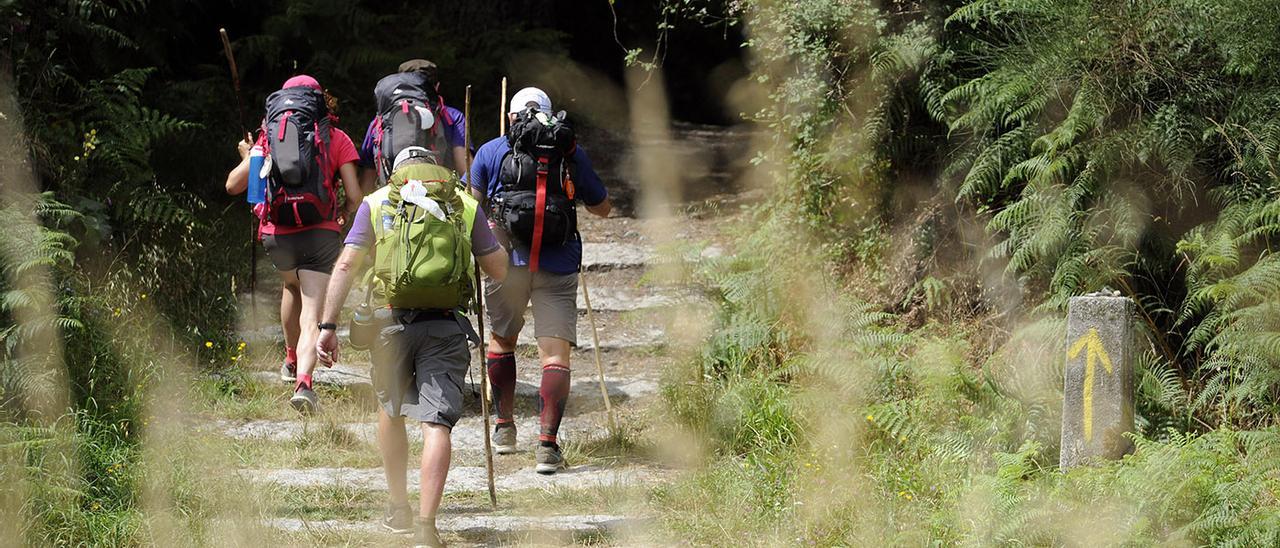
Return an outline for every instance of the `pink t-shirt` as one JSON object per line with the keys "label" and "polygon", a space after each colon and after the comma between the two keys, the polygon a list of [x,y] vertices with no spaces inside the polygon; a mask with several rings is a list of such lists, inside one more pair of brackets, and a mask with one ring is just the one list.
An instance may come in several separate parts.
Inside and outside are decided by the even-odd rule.
{"label": "pink t-shirt", "polygon": [[[329,184],[334,185],[340,184],[338,178],[339,168],[345,164],[359,161],[359,154],[350,137],[340,129],[332,126],[330,136],[329,148],[325,157],[330,175]],[[264,236],[293,234],[315,229],[322,229],[341,233],[341,226],[334,220],[329,220],[313,225],[301,227],[278,227],[266,220],[263,211],[266,204],[259,204],[255,207],[254,212],[260,220],[260,234]],[[266,136],[262,135],[257,142],[258,146],[266,146]]]}

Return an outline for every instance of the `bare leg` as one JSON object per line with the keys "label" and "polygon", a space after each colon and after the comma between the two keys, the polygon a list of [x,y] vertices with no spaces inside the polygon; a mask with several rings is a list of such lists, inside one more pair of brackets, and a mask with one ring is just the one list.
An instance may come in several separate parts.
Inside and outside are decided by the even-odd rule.
{"label": "bare leg", "polygon": [[389,500],[392,506],[402,506],[408,504],[406,472],[407,472],[408,448],[404,417],[390,417],[379,405],[378,436],[379,448],[382,456],[385,474],[389,492]]}
{"label": "bare leg", "polygon": [[280,314],[281,324],[286,346],[290,348],[297,348],[300,332],[300,325],[299,318],[302,300],[300,283],[296,271],[280,272],[283,281],[282,288]]}
{"label": "bare leg", "polygon": [[422,423],[424,446],[421,460],[420,501],[420,516],[434,520],[440,504],[451,458],[451,446],[450,429],[442,425],[431,423]]}
{"label": "bare leg", "polygon": [[[542,365],[554,364],[566,367],[570,367],[571,346],[569,342],[563,339],[554,337],[538,337],[537,341],[540,359]],[[514,350],[514,343],[512,347]]]}
{"label": "bare leg", "polygon": [[509,353],[515,351],[517,343],[517,338],[516,336],[504,338],[491,333],[491,339],[488,346],[488,351],[494,353]]}
{"label": "bare leg", "polygon": [[299,270],[298,275],[300,281],[302,306],[299,320],[301,329],[297,347],[298,357],[298,367],[297,371],[299,375],[310,375],[315,368],[316,360],[315,344],[318,336],[317,323],[323,307],[325,294],[330,276],[324,273],[307,270]]}

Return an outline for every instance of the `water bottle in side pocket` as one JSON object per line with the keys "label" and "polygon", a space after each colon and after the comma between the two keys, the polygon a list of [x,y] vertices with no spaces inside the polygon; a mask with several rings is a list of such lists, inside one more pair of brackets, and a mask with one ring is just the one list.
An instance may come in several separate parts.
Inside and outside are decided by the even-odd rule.
{"label": "water bottle in side pocket", "polygon": [[261,173],[263,169],[265,152],[262,146],[255,146],[251,148],[249,158],[250,158],[248,179],[247,200],[249,204],[259,204],[265,201],[265,180]]}

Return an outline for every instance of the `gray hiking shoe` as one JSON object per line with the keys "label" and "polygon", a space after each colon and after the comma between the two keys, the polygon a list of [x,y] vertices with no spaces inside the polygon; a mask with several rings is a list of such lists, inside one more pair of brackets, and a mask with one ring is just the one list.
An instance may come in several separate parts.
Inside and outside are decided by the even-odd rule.
{"label": "gray hiking shoe", "polygon": [[517,434],[516,427],[513,423],[497,424],[493,435],[492,442],[496,453],[501,455],[512,454],[518,452],[517,443]]}
{"label": "gray hiking shoe", "polygon": [[318,397],[310,387],[304,386],[299,386],[291,398],[290,403],[295,410],[305,415],[309,415],[317,413],[319,409]]}
{"label": "gray hiking shoe", "polygon": [[558,445],[550,445],[550,446],[539,444],[536,449],[535,454],[536,465],[535,472],[546,475],[553,474],[562,469],[566,468],[565,461]]}
{"label": "gray hiking shoe", "polygon": [[413,539],[412,546],[415,548],[443,548],[445,545],[441,539],[435,525],[434,520],[428,522],[420,520],[416,522],[416,530]]}
{"label": "gray hiking shoe", "polygon": [[410,534],[414,532],[414,519],[415,515],[410,505],[406,504],[401,506],[394,506],[388,507],[384,516],[381,521],[381,527],[388,532],[395,534]]}
{"label": "gray hiking shoe", "polygon": [[286,361],[282,363],[280,370],[280,377],[283,383],[292,383],[296,382],[296,364],[291,362]]}

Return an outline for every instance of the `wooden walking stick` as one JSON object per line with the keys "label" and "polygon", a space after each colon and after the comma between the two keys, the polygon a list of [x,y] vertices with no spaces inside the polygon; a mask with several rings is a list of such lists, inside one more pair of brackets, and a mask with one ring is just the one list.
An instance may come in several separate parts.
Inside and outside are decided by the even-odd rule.
{"label": "wooden walking stick", "polygon": [[601,393],[604,400],[611,432],[616,432],[617,426],[606,384],[604,371],[601,363],[599,338],[586,280],[585,271],[580,271],[579,278],[589,321],[592,331],[594,359],[598,374]]}
{"label": "wooden walking stick", "polygon": [[[489,397],[490,393],[488,373],[484,366],[485,346],[484,312],[483,299],[483,283],[479,262],[474,260],[475,293],[479,341],[477,351],[481,368],[481,401],[483,420],[485,453],[488,491],[492,509],[497,507],[490,425]],[[465,89],[464,108],[464,146],[468,173],[471,162],[470,126],[471,86],[467,85]]]}
{"label": "wooden walking stick", "polygon": [[[246,136],[246,139],[252,142],[252,136],[247,130],[244,105],[241,96],[241,90],[237,67],[227,32],[225,28],[220,28],[219,31],[225,55],[228,62],[238,111],[241,133]],[[256,285],[257,255],[256,251],[258,230],[258,219],[251,215],[250,275],[249,280],[249,288],[251,296],[251,325],[253,329],[257,329]]]}
{"label": "wooden walking stick", "polygon": [[507,122],[507,78],[503,77],[501,80],[501,93],[499,113],[500,113],[500,130],[499,137],[505,135]]}

